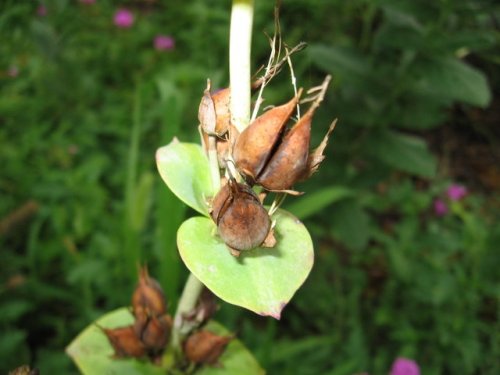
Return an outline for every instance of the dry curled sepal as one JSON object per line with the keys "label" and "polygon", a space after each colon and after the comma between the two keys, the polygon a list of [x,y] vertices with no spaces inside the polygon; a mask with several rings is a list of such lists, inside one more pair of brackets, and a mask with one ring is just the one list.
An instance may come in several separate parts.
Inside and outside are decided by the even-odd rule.
{"label": "dry curled sepal", "polygon": [[215,106],[210,90],[211,85],[209,80],[207,80],[207,86],[205,90],[199,106],[198,117],[201,126],[204,132],[210,135],[216,135],[216,115]]}
{"label": "dry curled sepal", "polygon": [[335,128],[337,121],[338,120],[334,120],[331,124],[327,132],[319,146],[317,148],[310,152],[307,163],[307,167],[304,172],[304,173],[300,178],[300,180],[305,180],[307,179],[318,170],[320,164],[325,158],[324,151],[328,143],[329,138],[331,134]]}
{"label": "dry curled sepal", "polygon": [[121,327],[111,329],[105,328],[98,326],[107,337],[114,350],[114,357],[118,358],[131,357],[139,358],[145,356],[146,352],[146,349],[144,345],[136,334],[133,325]]}
{"label": "dry curled sepal", "polygon": [[234,337],[233,335],[227,336],[221,336],[206,330],[202,330],[192,333],[186,340],[183,346],[184,354],[189,361],[196,364],[216,365],[220,356],[222,355],[226,347]]}
{"label": "dry curled sepal", "polygon": [[137,317],[144,312],[146,316],[160,316],[166,313],[167,309],[166,300],[162,289],[159,283],[154,279],[150,277],[146,267],[142,267],[140,270],[138,283],[132,295],[132,307],[134,315]]}
{"label": "dry curled sepal", "polygon": [[235,143],[233,154],[233,158],[239,171],[251,182],[255,181],[264,168],[282,134],[287,123],[295,109],[302,91],[300,90],[298,94],[286,104],[275,107],[267,111],[257,118],[240,134]]}
{"label": "dry curled sepal", "polygon": [[[231,250],[241,251],[250,250],[261,245],[267,236],[270,228],[271,222],[267,212],[258,198],[249,186],[230,180],[227,184],[222,187],[215,197],[212,203],[212,207],[211,216],[217,226],[218,233],[221,238]],[[234,256],[238,254],[231,251]]]}

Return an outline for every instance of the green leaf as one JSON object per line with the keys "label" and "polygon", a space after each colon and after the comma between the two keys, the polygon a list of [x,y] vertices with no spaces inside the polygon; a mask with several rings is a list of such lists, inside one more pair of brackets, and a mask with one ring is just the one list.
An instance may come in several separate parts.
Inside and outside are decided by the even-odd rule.
{"label": "green leaf", "polygon": [[317,213],[333,203],[353,195],[353,191],[345,187],[329,187],[317,191],[299,198],[295,203],[287,205],[287,209],[302,220]]}
{"label": "green leaf", "polygon": [[314,257],[312,240],[305,226],[291,214],[280,209],[272,218],[276,221],[275,234],[278,242],[274,248],[258,248],[244,252],[238,257],[232,256],[226,246],[216,234],[216,226],[209,218],[195,217],[184,222],[179,229],[178,233],[177,242],[182,259],[192,273],[215,294],[226,302],[241,306],[262,315],[275,317],[279,319],[282,310],[305,280],[312,268]]}
{"label": "green leaf", "polygon": [[128,308],[121,308],[105,315],[89,326],[67,347],[66,352],[73,360],[82,373],[86,375],[104,374],[111,375],[164,375],[166,370],[147,361],[141,361],[133,358],[119,359],[113,359],[114,350],[109,343],[107,338],[97,326],[98,325],[107,328],[113,328],[130,325],[133,321],[133,317]]}
{"label": "green leaf", "polygon": [[400,133],[395,131],[384,130],[375,133],[371,136],[366,146],[367,152],[374,157],[388,165],[400,170],[424,177],[432,177],[436,174],[437,163],[435,157],[428,149],[425,141],[421,138]]}
{"label": "green leaf", "polygon": [[[106,337],[96,325],[108,328],[113,328],[132,324],[133,318],[128,308],[120,308],[105,315],[89,326],[67,347],[66,352],[73,359],[80,370],[85,375],[105,374],[110,375],[163,375],[167,373],[166,368],[146,361],[131,358],[127,359],[114,359],[112,356],[114,352]],[[258,375],[265,374],[253,356],[239,340],[233,338],[219,359],[220,367],[202,367],[195,373],[199,375],[235,374],[248,375]],[[230,335],[230,332],[217,322],[212,321],[207,324],[205,329],[220,335]]]}
{"label": "green leaf", "polygon": [[156,155],[157,167],[162,178],[173,193],[182,201],[195,210],[204,215],[208,215],[208,208],[205,199],[214,195],[210,174],[209,163],[200,145],[180,142],[176,138],[168,145],[158,149]]}
{"label": "green leaf", "polygon": [[337,203],[332,209],[330,217],[331,227],[332,233],[336,238],[340,240],[350,248],[356,250],[362,250],[367,244],[370,238],[370,217],[357,200],[351,199]]}
{"label": "green leaf", "polygon": [[482,72],[455,58],[442,58],[431,60],[419,67],[420,77],[415,88],[422,94],[447,99],[455,100],[482,107],[486,107],[489,103],[491,99],[491,94],[486,77]]}

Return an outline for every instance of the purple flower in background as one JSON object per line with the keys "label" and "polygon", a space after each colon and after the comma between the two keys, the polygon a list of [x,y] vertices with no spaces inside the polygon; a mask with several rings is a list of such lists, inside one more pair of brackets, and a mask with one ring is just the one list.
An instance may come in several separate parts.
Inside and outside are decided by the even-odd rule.
{"label": "purple flower in background", "polygon": [[398,357],[394,362],[391,369],[390,375],[420,375],[420,370],[418,365],[415,361],[402,357]]}
{"label": "purple flower in background", "polygon": [[167,51],[172,50],[175,46],[175,40],[173,37],[166,35],[157,35],[154,39],[154,48],[159,51]]}
{"label": "purple flower in background", "polygon": [[456,184],[453,184],[448,187],[447,192],[446,192],[449,199],[453,201],[457,201],[462,199],[467,193],[467,190],[465,186],[460,185]]}
{"label": "purple flower in background", "polygon": [[47,15],[47,9],[43,4],[38,6],[37,11],[36,11],[38,16],[43,17]]}
{"label": "purple flower in background", "polygon": [[134,16],[132,12],[126,9],[122,8],[116,11],[114,17],[114,23],[117,27],[124,28],[129,28],[133,25],[134,21]]}
{"label": "purple flower in background", "polygon": [[448,212],[448,208],[445,202],[442,200],[438,198],[434,200],[434,204],[433,205],[435,214],[438,216],[443,216]]}

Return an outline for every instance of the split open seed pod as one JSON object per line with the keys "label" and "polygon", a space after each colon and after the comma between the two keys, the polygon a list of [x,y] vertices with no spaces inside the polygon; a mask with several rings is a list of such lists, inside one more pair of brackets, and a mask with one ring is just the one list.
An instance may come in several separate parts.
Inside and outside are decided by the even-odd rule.
{"label": "split open seed pod", "polygon": [[163,291],[159,283],[154,279],[150,277],[146,267],[140,269],[139,281],[132,297],[132,306],[134,314],[137,317],[142,311],[148,316],[159,316],[165,314],[167,309],[167,305]]}
{"label": "split open seed pod", "polygon": [[212,203],[211,217],[217,225],[218,233],[222,240],[232,249],[239,251],[243,251],[252,249],[261,245],[267,236],[271,226],[271,222],[267,212],[258,198],[249,186],[231,180],[225,185],[224,185],[215,197]]}
{"label": "split open seed pod", "polygon": [[118,358],[125,357],[137,357],[135,358],[143,357],[146,353],[146,349],[144,345],[138,337],[135,332],[133,326],[126,326],[113,329],[101,328],[107,337],[115,352],[114,356]]}
{"label": "split open seed pod", "polygon": [[299,91],[298,95],[287,103],[283,105],[272,108],[257,118],[240,134],[235,143],[233,151],[233,158],[238,169],[250,183],[254,184],[265,167],[281,138],[286,125],[295,109],[302,91]]}

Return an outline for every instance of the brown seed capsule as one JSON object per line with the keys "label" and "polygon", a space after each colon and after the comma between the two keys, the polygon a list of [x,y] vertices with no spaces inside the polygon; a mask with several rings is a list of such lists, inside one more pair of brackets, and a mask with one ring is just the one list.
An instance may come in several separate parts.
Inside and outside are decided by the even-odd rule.
{"label": "brown seed capsule", "polygon": [[10,371],[8,375],[39,375],[40,373],[38,369],[34,368],[35,369],[29,369],[31,368],[27,365],[23,365],[19,367],[11,371]]}
{"label": "brown seed capsule", "polygon": [[216,134],[220,135],[224,135],[228,131],[231,126],[230,98],[230,88],[226,88],[218,91],[212,94],[212,99],[215,107],[216,119],[216,125],[215,130]]}
{"label": "brown seed capsule", "polygon": [[168,315],[165,315],[158,317],[153,316],[145,318],[138,318],[134,323],[134,331],[136,335],[143,344],[149,353],[158,353],[164,349],[170,336],[172,324],[172,318]]}
{"label": "brown seed capsule", "polygon": [[132,304],[134,315],[137,316],[140,312],[144,311],[146,315],[159,316],[165,314],[167,309],[164,293],[159,283],[154,279],[150,277],[146,267],[142,267],[140,271],[139,281],[132,297]]}
{"label": "brown seed capsule", "polygon": [[185,342],[183,347],[186,358],[191,362],[198,364],[205,364],[214,365],[222,354],[225,348],[234,336],[219,336],[211,332],[204,330],[193,333],[189,336]]}
{"label": "brown seed capsule", "polygon": [[113,329],[101,328],[106,335],[110,343],[115,351],[115,357],[140,357],[145,356],[146,350],[143,344],[139,339],[136,334],[133,326],[127,326]]}
{"label": "brown seed capsule", "polygon": [[278,147],[267,164],[264,170],[257,178],[257,182],[266,189],[272,191],[277,191],[289,189],[304,173],[307,167],[307,162],[309,154],[309,147],[312,117],[314,112],[311,108],[293,127],[283,138]]}
{"label": "brown seed capsule", "polygon": [[250,250],[262,244],[266,237],[270,228],[271,222],[268,214],[251,188],[246,185],[231,181],[223,186],[215,197],[213,202],[211,215],[218,228],[219,235],[229,247],[239,251]]}
{"label": "brown seed capsule", "polygon": [[298,95],[285,104],[274,108],[261,115],[240,134],[236,141],[233,152],[233,157],[239,171],[252,183],[253,183],[264,168],[276,146],[275,146],[280,139],[286,124],[295,109],[301,93],[301,90]]}

